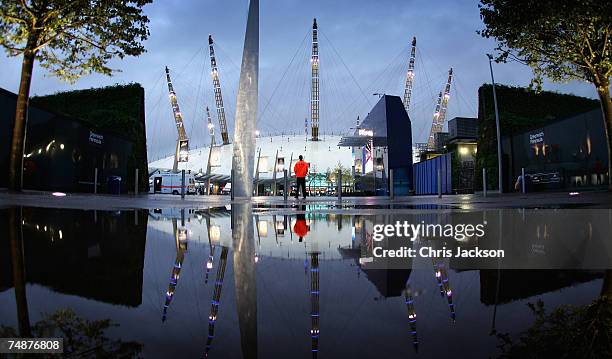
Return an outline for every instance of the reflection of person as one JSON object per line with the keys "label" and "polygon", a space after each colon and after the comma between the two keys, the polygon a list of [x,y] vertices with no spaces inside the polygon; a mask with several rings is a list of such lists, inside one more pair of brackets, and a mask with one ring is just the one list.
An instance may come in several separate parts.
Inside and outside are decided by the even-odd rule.
{"label": "reflection of person", "polygon": [[298,236],[299,236],[299,242],[302,242],[303,238],[306,237],[307,234],[309,230],[307,223],[306,224],[305,214],[297,214],[297,219],[295,224],[293,228],[294,233]]}
{"label": "reflection of person", "polygon": [[309,167],[308,163],[303,160],[303,156],[299,154],[299,161],[295,164],[294,169],[296,176],[296,194],[295,196],[297,200],[299,196],[300,186],[302,190],[304,200],[306,197],[306,185],[305,178],[308,173],[308,167]]}
{"label": "reflection of person", "polygon": [[598,185],[602,184],[602,181],[600,175],[602,171],[602,163],[600,159],[598,157],[595,162],[594,168],[596,176],[596,183],[594,184]]}

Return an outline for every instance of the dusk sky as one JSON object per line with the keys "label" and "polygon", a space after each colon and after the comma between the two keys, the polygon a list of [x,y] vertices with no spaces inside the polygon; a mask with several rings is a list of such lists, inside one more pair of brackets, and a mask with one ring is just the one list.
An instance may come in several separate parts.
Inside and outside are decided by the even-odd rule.
{"label": "dusk sky", "polygon": [[[410,114],[415,142],[425,142],[429,131],[437,93],[443,89],[448,69],[452,65],[456,76],[452,88],[447,117],[477,115],[477,87],[491,79],[486,54],[494,49],[494,42],[480,37],[475,31],[482,28],[477,1],[380,0],[376,1],[352,0],[261,0],[260,5],[260,116],[258,127],[263,134],[287,132],[304,133],[304,120],[309,114],[310,49],[312,18],[317,17],[320,32],[321,96],[321,132],[347,133],[358,115],[364,118],[377,99],[372,93],[402,95],[412,35],[417,37],[416,75]],[[206,128],[205,105],[210,107],[216,124],[207,38],[210,32],[215,39],[221,82],[231,132],[246,20],[247,0],[191,0],[158,0],[144,8],[150,19],[150,38],[145,44],[148,52],[142,56],[113,62],[113,67],[122,71],[111,77],[100,75],[87,76],[72,85],[47,77],[40,67],[35,67],[32,88],[32,95],[43,95],[66,90],[105,86],[120,83],[139,82],[145,89],[149,160],[170,155],[174,149],[176,134],[163,73],[166,65],[171,69],[176,91],[193,147],[207,144],[209,140]],[[515,63],[494,65],[496,82],[526,87],[531,79],[531,69]],[[0,57],[0,87],[17,93],[20,74],[21,57],[9,58],[4,53]],[[596,98],[593,85],[573,82],[569,84],[545,84],[544,89]]]}

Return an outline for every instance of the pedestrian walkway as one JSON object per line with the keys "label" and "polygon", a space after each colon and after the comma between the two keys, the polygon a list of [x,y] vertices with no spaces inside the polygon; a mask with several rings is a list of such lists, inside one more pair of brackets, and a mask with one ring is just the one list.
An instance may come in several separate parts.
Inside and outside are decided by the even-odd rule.
{"label": "pedestrian walkway", "polygon": [[[491,194],[485,198],[478,194],[436,196],[420,196],[398,197],[392,200],[387,197],[344,197],[340,200],[336,197],[310,197],[298,200],[290,198],[285,202],[283,197],[258,196],[251,199],[255,207],[272,207],[281,208],[306,204],[332,205],[337,209],[384,209],[421,208],[442,209],[446,208],[465,209],[496,208],[612,208],[612,192],[603,191],[578,193],[558,192],[553,193],[509,194]],[[50,192],[28,191],[17,194],[0,191],[0,207],[17,206],[47,207],[108,210],[166,208],[206,208],[232,205],[230,196],[207,196],[191,195],[184,198],[174,195],[149,194],[137,195],[98,195],[77,193],[59,197]]]}

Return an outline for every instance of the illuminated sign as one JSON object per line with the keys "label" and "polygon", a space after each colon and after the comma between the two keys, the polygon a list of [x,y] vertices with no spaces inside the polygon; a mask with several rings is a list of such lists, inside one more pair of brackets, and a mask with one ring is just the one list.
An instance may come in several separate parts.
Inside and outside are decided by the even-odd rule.
{"label": "illuminated sign", "polygon": [[266,156],[261,156],[259,159],[258,172],[261,173],[268,173],[270,170],[268,164],[268,157]]}
{"label": "illuminated sign", "polygon": [[187,162],[188,160],[188,155],[189,145],[188,140],[179,140],[178,149],[178,162]]}
{"label": "illuminated sign", "polygon": [[363,136],[372,137],[373,135],[373,130],[361,129],[358,130],[358,134],[359,136]]}
{"label": "illuminated sign", "polygon": [[211,167],[220,167],[221,165],[221,152],[220,147],[215,147],[212,147],[211,153],[210,164]]}
{"label": "illuminated sign", "polygon": [[276,172],[283,172],[284,168],[285,161],[284,157],[280,157],[278,158],[277,159]]}
{"label": "illuminated sign", "polygon": [[103,135],[95,133],[91,131],[90,130],[89,136],[89,142],[97,145],[102,145],[103,139]]}
{"label": "illuminated sign", "polygon": [[533,134],[529,134],[529,138],[530,144],[536,144],[544,142],[544,131],[542,130],[538,132]]}

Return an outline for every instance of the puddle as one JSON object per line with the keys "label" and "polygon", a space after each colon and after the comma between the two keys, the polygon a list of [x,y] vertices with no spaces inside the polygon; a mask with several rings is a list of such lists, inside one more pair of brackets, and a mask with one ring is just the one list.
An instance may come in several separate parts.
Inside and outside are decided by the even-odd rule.
{"label": "puddle", "polygon": [[[108,332],[112,338],[140,344],[143,357],[191,357],[234,358],[250,357],[309,358],[405,357],[442,358],[469,352],[471,357],[496,357],[499,342],[491,331],[515,333],[525,330],[534,318],[526,304],[541,298],[549,309],[564,304],[587,304],[598,296],[602,283],[602,271],[582,270],[551,270],[469,269],[449,260],[414,260],[408,268],[384,269],[370,267],[366,259],[372,246],[371,226],[383,217],[325,213],[326,209],[356,209],[360,207],[319,204],[314,206],[280,207],[255,205],[252,210],[236,208],[234,229],[231,208],[102,211],[32,208],[21,208],[22,250],[16,252],[9,235],[8,209],[2,211],[0,247],[0,325],[17,328],[24,319],[33,325],[47,314],[67,307],[81,317],[93,320],[109,319],[119,325]],[[25,269],[22,277],[13,275],[12,260],[20,251]],[[16,306],[16,293],[20,304],[27,304],[27,313]],[[407,209],[441,209],[434,207],[406,206]],[[284,210],[284,214],[270,214],[269,210]],[[24,297],[18,295],[25,284]]]}

